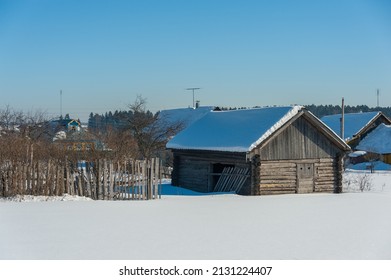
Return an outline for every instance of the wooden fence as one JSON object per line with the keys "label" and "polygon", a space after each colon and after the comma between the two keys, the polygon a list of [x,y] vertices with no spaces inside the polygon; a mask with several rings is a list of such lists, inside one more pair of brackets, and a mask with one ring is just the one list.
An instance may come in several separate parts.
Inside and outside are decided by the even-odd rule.
{"label": "wooden fence", "polygon": [[162,174],[161,161],[157,158],[153,158],[149,160],[131,160],[120,162],[115,162],[108,160],[100,160],[92,162],[86,162],[82,161],[76,162],[50,160],[46,161],[36,161],[31,163],[15,162],[8,161],[0,164],[0,196],[7,197],[18,195],[31,195],[60,196],[66,193],[72,195],[76,195],[89,197],[95,200],[139,200],[156,199],[161,197],[161,182]]}

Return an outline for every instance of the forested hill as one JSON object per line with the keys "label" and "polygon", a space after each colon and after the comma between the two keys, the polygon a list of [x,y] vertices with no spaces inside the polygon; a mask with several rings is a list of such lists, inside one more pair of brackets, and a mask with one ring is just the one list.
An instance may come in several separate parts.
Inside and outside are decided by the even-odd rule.
{"label": "forested hill", "polygon": [[[311,104],[313,105],[303,105],[307,110],[311,112],[319,118],[328,115],[341,114],[342,109],[340,105],[317,105]],[[391,118],[391,107],[369,107],[366,105],[351,106],[347,105],[345,108],[345,113],[349,113],[370,112],[376,112],[380,111],[384,113],[387,117]],[[246,107],[220,107],[219,110],[232,110],[247,109]],[[260,108],[258,105],[253,108]]]}
{"label": "forested hill", "polygon": [[[110,112],[112,111],[101,114],[91,113],[89,117],[88,123],[89,129],[97,131],[104,132],[108,129],[117,129],[121,130],[126,128],[130,119],[133,117],[133,113],[130,111],[115,111],[114,113]],[[305,107],[315,115],[320,118],[326,115],[341,114],[341,105],[306,105]],[[361,105],[357,106],[345,106],[345,113],[371,112],[372,111],[381,111],[387,116],[391,118],[391,107],[379,107],[371,108],[365,105]],[[236,107],[232,108],[220,107],[221,110],[228,110],[247,109],[245,108],[238,108]],[[146,113],[152,115],[151,111]]]}
{"label": "forested hill", "polygon": [[[315,115],[320,118],[327,115],[340,114],[342,110],[340,105],[306,105],[305,107],[311,112]],[[351,106],[347,105],[346,107],[345,105],[345,113],[349,113],[370,112],[374,112],[380,111],[384,113],[387,117],[391,118],[391,107],[372,107],[372,108],[365,105]]]}

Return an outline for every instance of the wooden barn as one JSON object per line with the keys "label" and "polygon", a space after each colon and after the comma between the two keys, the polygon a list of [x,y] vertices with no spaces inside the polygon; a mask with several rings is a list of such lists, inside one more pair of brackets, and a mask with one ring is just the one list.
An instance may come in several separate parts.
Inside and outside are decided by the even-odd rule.
{"label": "wooden barn", "polygon": [[350,147],[334,132],[316,117],[301,106],[292,106],[288,107],[271,107],[254,109],[227,111],[214,111],[209,113],[176,136],[166,145],[173,153],[174,162],[171,184],[201,192],[221,192],[232,191],[245,195],[327,192],[340,192],[342,188],[342,160],[346,152],[350,151]]}
{"label": "wooden barn", "polygon": [[391,164],[391,125],[380,124],[380,125],[365,137],[356,148],[367,152],[371,154],[377,155],[376,159],[377,158],[384,162],[384,163]]}
{"label": "wooden barn", "polygon": [[[369,133],[375,129],[381,124],[391,125],[391,120],[385,115],[379,111],[377,112],[372,112],[350,113],[344,114],[344,139],[351,148],[354,149],[359,145],[360,141],[366,137]],[[321,120],[328,126],[332,129],[339,135],[341,135],[341,114],[335,114],[322,117]]]}

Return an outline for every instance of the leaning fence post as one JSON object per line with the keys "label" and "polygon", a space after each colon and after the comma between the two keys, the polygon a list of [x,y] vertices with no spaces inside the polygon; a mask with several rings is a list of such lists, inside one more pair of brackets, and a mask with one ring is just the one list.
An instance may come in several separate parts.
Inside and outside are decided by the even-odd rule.
{"label": "leaning fence post", "polygon": [[154,179],[155,193],[154,195],[155,199],[161,198],[159,196],[159,191],[160,169],[160,159],[158,158],[156,158],[156,164],[155,168]]}
{"label": "leaning fence post", "polygon": [[146,200],[148,199],[147,188],[148,183],[147,176],[147,162],[145,159],[143,162],[143,199]]}
{"label": "leaning fence post", "polygon": [[152,195],[153,195],[152,191],[153,177],[154,159],[155,158],[153,158],[149,160],[151,161],[147,161],[147,184],[148,192],[147,190],[148,195],[148,199],[152,199]]}
{"label": "leaning fence post", "polygon": [[114,183],[115,179],[114,176],[115,176],[114,172],[114,168],[113,163],[114,162],[110,161],[109,166],[109,178],[108,195],[108,200],[112,200],[114,187]]}
{"label": "leaning fence post", "polygon": [[97,179],[97,199],[101,200],[102,198],[102,182],[101,184],[102,176],[102,161],[100,158],[97,162],[98,166]]}

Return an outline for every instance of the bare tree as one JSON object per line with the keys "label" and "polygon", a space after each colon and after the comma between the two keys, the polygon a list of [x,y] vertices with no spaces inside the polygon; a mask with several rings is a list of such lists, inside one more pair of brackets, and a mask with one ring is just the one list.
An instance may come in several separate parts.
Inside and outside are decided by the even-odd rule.
{"label": "bare tree", "polygon": [[132,158],[138,158],[139,154],[137,144],[133,136],[129,130],[117,130],[109,127],[103,137],[103,141],[105,145],[110,152],[109,153],[113,159],[120,160]]}
{"label": "bare tree", "polygon": [[0,108],[0,160],[19,160],[26,161],[35,157],[46,157],[58,154],[57,148],[50,145],[47,145],[51,143],[50,130],[50,125],[45,112],[41,111],[30,112],[26,114],[22,111],[14,110],[8,105],[4,108]]}
{"label": "bare tree", "polygon": [[167,141],[181,129],[183,128],[183,124],[179,123],[169,123],[165,120],[159,117],[159,113],[154,114],[146,109],[146,99],[138,95],[135,102],[129,106],[132,116],[128,121],[129,129],[136,142],[142,158],[148,158],[159,155],[165,148]]}
{"label": "bare tree", "polygon": [[362,192],[367,191],[371,191],[373,187],[373,183],[371,175],[372,174],[364,173],[346,173],[345,172],[343,181],[344,187],[348,192],[351,191],[360,191]]}
{"label": "bare tree", "polygon": [[357,184],[358,186],[360,191],[363,192],[364,190],[369,191],[372,189],[373,185],[372,181],[372,177],[368,174],[365,173],[361,175],[357,178]]}
{"label": "bare tree", "polygon": [[6,105],[4,109],[0,109],[0,129],[2,130],[3,134],[17,131],[18,127],[22,124],[23,124],[24,120],[23,112],[14,110],[8,105]]}

